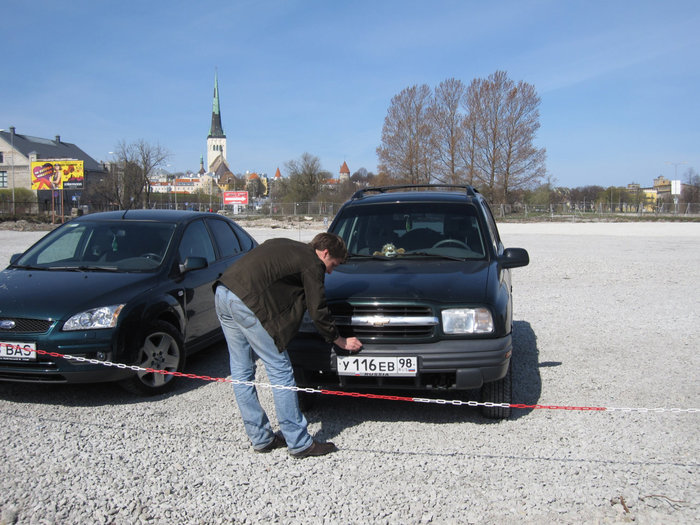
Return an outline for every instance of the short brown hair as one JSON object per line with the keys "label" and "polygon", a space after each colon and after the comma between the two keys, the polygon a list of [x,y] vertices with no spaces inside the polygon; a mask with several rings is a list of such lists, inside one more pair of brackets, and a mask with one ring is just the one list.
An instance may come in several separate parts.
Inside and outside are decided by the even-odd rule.
{"label": "short brown hair", "polygon": [[347,259],[347,248],[342,238],[335,234],[327,232],[323,232],[316,235],[309,244],[313,248],[320,251],[328,250],[330,256],[343,262]]}

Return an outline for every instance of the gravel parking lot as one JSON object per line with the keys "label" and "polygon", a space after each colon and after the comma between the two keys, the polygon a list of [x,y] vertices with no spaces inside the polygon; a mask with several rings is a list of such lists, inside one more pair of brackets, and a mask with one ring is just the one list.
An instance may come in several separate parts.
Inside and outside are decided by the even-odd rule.
{"label": "gravel parking lot", "polygon": [[[114,385],[73,385],[53,386],[0,383],[0,415],[4,437],[0,453],[0,523],[521,523],[699,523],[700,519],[698,412],[591,411],[516,409],[511,420],[497,422],[483,418],[476,408],[324,396],[307,413],[312,435],[335,442],[341,451],[322,458],[293,459],[282,449],[265,455],[252,453],[236,410],[231,385],[184,378],[173,393],[155,398],[137,399]],[[514,403],[621,408],[700,408],[698,341],[700,337],[700,223],[539,223],[500,225],[505,245],[529,249],[531,265],[513,271],[515,307]],[[216,377],[228,376],[226,346],[218,345],[188,361],[188,372]],[[0,231],[0,265],[5,267],[10,255],[27,247],[46,232]],[[319,229],[250,227],[249,231],[260,241],[277,235],[308,241]],[[271,392],[261,390],[262,402],[274,418]]]}

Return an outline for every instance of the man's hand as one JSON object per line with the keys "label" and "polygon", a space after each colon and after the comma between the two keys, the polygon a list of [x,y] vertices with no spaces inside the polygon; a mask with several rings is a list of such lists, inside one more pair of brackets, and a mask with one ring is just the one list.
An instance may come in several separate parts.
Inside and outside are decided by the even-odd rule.
{"label": "man's hand", "polygon": [[346,338],[342,337],[338,337],[333,343],[343,349],[352,352],[357,352],[362,349],[362,344],[360,340],[355,337]]}

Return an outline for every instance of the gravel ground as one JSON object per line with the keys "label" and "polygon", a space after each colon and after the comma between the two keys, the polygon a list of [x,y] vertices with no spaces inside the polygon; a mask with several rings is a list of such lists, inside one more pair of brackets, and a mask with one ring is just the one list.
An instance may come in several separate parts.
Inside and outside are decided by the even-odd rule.
{"label": "gravel ground", "polygon": [[[325,457],[294,460],[281,449],[265,455],[250,452],[229,385],[184,379],[173,394],[149,399],[133,398],[114,385],[43,386],[0,383],[0,412],[4,438],[0,453],[0,523],[553,523],[700,523],[698,413],[595,412],[555,410],[515,410],[511,420],[496,422],[482,418],[476,408],[320,396],[307,415],[313,435],[336,442],[341,451]],[[700,224],[665,223],[643,224],[547,224],[502,224],[501,233],[506,245],[528,248],[532,264],[514,271],[515,312],[514,402],[529,404],[650,408],[663,407],[698,408],[700,260]],[[213,376],[227,376],[227,354],[222,344],[189,360],[188,372]],[[45,233],[0,231],[1,264]],[[249,229],[259,241],[274,235],[309,240],[317,231],[303,228],[267,229]],[[274,418],[270,391],[262,390],[260,399]]]}

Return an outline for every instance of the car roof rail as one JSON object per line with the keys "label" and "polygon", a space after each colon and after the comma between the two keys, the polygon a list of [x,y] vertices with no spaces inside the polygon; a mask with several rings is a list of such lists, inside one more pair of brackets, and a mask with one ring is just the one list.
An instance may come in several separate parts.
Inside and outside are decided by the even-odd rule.
{"label": "car roof rail", "polygon": [[389,191],[404,189],[434,188],[457,189],[461,189],[465,190],[466,194],[471,197],[475,197],[478,192],[473,186],[469,185],[443,184],[409,184],[405,185],[396,185],[372,187],[363,188],[357,191],[352,195],[351,200],[354,200],[363,198],[365,194],[370,192],[377,193],[385,193]]}

